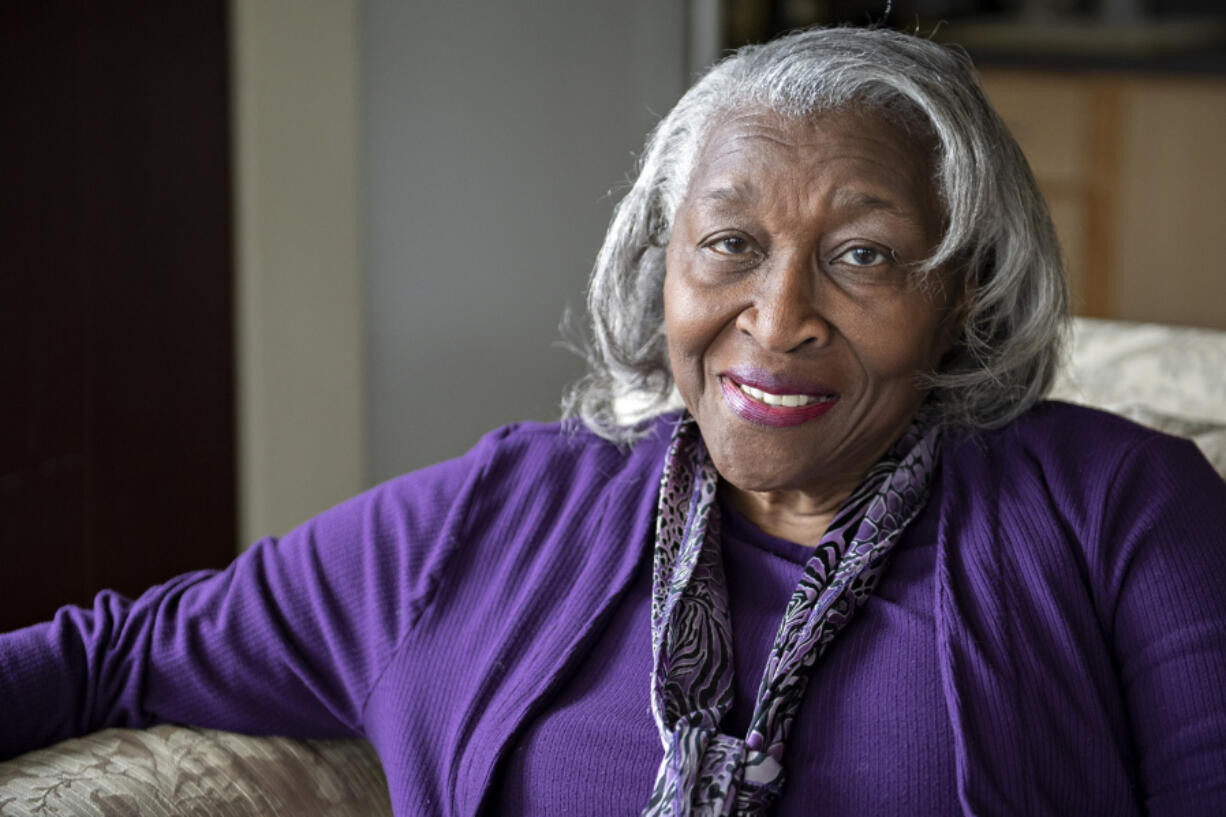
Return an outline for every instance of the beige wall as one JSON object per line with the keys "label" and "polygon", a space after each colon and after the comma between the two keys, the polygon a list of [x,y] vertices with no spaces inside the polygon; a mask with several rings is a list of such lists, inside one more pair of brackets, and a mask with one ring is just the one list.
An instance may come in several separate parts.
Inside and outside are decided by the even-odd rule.
{"label": "beige wall", "polygon": [[266,535],[280,535],[295,524],[363,488],[362,382],[356,176],[357,0],[231,0],[237,297],[236,304],[239,436],[239,547]]}

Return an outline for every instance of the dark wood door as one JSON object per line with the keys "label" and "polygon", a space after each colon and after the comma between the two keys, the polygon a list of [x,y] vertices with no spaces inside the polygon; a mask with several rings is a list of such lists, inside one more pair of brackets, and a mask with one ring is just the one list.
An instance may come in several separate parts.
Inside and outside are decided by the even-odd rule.
{"label": "dark wood door", "polygon": [[47,618],[63,603],[87,604],[97,590],[111,587],[128,595],[185,570],[225,565],[235,543],[235,434],[227,30],[225,1],[76,2],[43,0],[0,5],[3,156],[3,244],[0,248],[0,630]]}

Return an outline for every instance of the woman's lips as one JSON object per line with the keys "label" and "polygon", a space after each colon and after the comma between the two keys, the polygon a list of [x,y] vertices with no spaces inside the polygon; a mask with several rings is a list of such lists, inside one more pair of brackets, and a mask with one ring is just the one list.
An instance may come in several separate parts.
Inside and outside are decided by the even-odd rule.
{"label": "woman's lips", "polygon": [[735,415],[751,423],[775,427],[787,427],[799,425],[821,416],[837,402],[837,395],[823,391],[820,387],[799,384],[789,385],[774,377],[746,377],[742,379],[726,373],[719,377],[724,400]]}

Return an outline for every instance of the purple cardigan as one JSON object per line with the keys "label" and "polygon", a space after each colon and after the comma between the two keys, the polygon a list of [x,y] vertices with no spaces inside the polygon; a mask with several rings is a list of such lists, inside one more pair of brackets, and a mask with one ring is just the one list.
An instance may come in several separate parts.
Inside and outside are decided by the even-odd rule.
{"label": "purple cardigan", "polygon": [[[472,814],[492,804],[510,748],[567,684],[607,629],[651,546],[657,486],[671,419],[661,418],[646,439],[628,451],[557,425],[519,424],[490,433],[466,456],[388,482],[308,522],[280,540],[261,540],[224,572],[186,574],[131,601],[103,592],[91,610],[64,608],[52,622],[0,636],[0,758],[91,730],[173,721],[233,730],[305,736],[366,736],[383,761],[397,815]],[[1002,430],[947,444],[929,505],[903,537],[936,537],[931,604],[943,726],[952,739],[957,798],[962,814],[1226,814],[1226,486],[1191,444],[1092,410],[1045,402]],[[900,740],[897,745],[864,747],[883,762],[922,743]],[[906,668],[872,666],[867,672],[893,674],[906,684]],[[620,810],[637,814],[647,787]],[[847,700],[850,715],[866,700]]]}

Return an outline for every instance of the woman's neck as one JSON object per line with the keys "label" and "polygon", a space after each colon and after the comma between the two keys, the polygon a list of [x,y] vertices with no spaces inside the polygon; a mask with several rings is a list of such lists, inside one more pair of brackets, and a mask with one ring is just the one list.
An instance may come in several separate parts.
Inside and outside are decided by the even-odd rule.
{"label": "woman's neck", "polygon": [[840,506],[855,486],[820,496],[797,490],[765,491],[746,491],[722,480],[720,489],[728,503],[759,529],[773,536],[813,548],[821,539]]}

